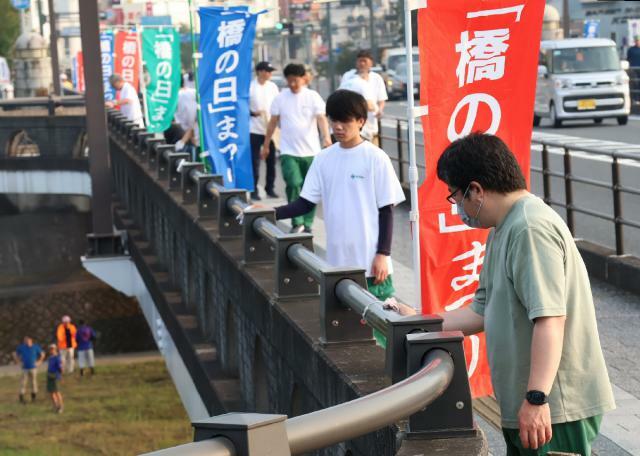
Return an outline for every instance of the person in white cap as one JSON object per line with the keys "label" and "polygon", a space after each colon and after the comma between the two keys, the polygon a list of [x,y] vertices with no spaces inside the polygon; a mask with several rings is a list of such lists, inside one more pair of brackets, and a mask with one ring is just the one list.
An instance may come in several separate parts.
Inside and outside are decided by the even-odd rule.
{"label": "person in white cap", "polygon": [[72,373],[74,370],[74,352],[77,345],[76,336],[77,330],[76,326],[71,323],[71,319],[68,315],[62,316],[62,322],[58,326],[56,333],[57,343],[64,368],[67,373]]}

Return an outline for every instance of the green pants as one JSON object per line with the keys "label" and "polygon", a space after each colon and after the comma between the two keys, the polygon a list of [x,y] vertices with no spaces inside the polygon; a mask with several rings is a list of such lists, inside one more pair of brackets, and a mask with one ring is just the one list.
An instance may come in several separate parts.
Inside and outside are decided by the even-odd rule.
{"label": "green pants", "polygon": [[[367,278],[367,283],[368,291],[381,301],[384,301],[395,293],[395,289],[393,285],[392,276],[388,275],[384,281],[378,284],[374,284],[374,278],[372,277]],[[386,349],[386,336],[377,330],[373,328],[373,335],[376,340],[376,344]]]}
{"label": "green pants", "polygon": [[507,450],[507,456],[541,456],[545,455],[549,452],[558,452],[575,453],[584,456],[591,456],[591,444],[598,434],[603,415],[598,415],[592,417],[572,422],[561,423],[552,425],[552,438],[550,442],[537,450],[524,449],[520,440],[518,429],[507,429],[503,428],[503,434],[506,442]]}
{"label": "green pants", "polygon": [[[285,190],[288,202],[293,202],[299,198],[306,175],[313,161],[314,156],[304,157],[298,157],[290,155],[281,155],[280,159],[281,161],[282,173],[286,186]],[[308,228],[312,227],[315,214],[315,209],[302,216],[292,218],[292,227],[303,225]]]}

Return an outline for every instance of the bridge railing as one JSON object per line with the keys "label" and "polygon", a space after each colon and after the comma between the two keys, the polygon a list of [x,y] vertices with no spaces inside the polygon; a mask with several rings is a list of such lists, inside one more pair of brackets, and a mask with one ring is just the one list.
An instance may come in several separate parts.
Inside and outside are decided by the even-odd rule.
{"label": "bridge railing", "polygon": [[[352,343],[372,343],[372,327],[386,335],[386,372],[395,385],[351,402],[287,420],[282,435],[287,438],[289,453],[274,452],[270,454],[299,454],[359,436],[393,423],[402,418],[409,417],[408,429],[411,434],[422,437],[475,435],[471,399],[462,344],[463,336],[458,332],[442,332],[442,319],[435,315],[404,317],[383,309],[382,303],[366,290],[365,270],[361,269],[332,267],[313,252],[313,235],[305,233],[285,233],[275,222],[275,210],[250,207],[247,190],[224,188],[221,176],[207,174],[202,163],[188,162],[189,154],[176,152],[174,148],[128,121],[118,112],[110,111],[108,118],[112,141],[135,157],[167,190],[181,192],[183,205],[196,204],[199,219],[216,221],[218,239],[243,238],[242,262],[247,265],[266,263],[273,264],[274,299],[320,297],[320,344],[339,346]],[[247,420],[268,421],[273,419],[253,415],[243,417],[225,415],[195,424],[197,435],[224,435],[233,440],[225,430],[244,428],[243,435],[262,424],[245,425]],[[225,442],[214,444],[209,441],[200,446],[219,449],[217,454],[229,454]],[[264,454],[240,451],[236,454]]]}
{"label": "bridge railing", "polygon": [[[575,214],[580,214],[612,223],[614,228],[614,240],[616,256],[630,253],[625,246],[624,227],[634,229],[640,236],[640,219],[632,219],[626,216],[624,201],[625,195],[640,196],[640,188],[626,184],[622,177],[621,164],[630,163],[640,166],[640,145],[632,144],[626,145],[588,139],[576,141],[576,138],[533,132],[531,152],[539,154],[540,166],[532,165],[530,171],[541,176],[543,200],[548,204],[565,210],[567,224],[572,234],[576,234]],[[408,141],[406,123],[406,119],[396,118],[385,118],[387,127],[382,121],[379,126],[381,147],[388,152],[392,162],[396,163],[398,175],[403,186],[408,186],[406,171],[409,163],[407,156]],[[592,187],[610,191],[611,214],[588,208],[586,204],[577,202],[573,190],[574,184],[585,184]],[[595,179],[589,176],[578,176],[572,165],[575,160],[576,153],[591,158],[610,161],[610,180]],[[562,155],[562,166],[552,165],[551,154]],[[562,189],[552,188],[552,178],[562,179]],[[389,122],[393,122],[395,126],[393,135],[385,134],[384,130],[389,130]],[[422,178],[426,166],[419,161],[417,165]],[[419,156],[423,155],[424,144],[416,143]],[[556,195],[564,191],[564,202]]]}

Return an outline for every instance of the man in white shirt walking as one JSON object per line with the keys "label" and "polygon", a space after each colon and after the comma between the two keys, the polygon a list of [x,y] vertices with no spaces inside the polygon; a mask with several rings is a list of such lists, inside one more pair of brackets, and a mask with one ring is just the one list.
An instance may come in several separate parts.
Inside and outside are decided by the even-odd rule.
{"label": "man in white shirt walking", "polygon": [[189,77],[186,73],[182,80],[182,86],[179,91],[176,111],[174,115],[174,121],[178,124],[181,136],[176,143],[176,151],[182,151],[190,153],[194,161],[198,160],[195,154],[198,144],[197,105],[196,92],[195,88],[188,86]]}
{"label": "man in white shirt walking", "polygon": [[[278,87],[270,80],[272,73],[275,69],[268,62],[262,61],[255,66],[256,76],[251,82],[250,87],[250,141],[252,153],[254,181],[254,190],[251,195],[252,200],[261,200],[257,186],[259,178],[262,145],[265,141],[265,136],[270,116],[271,104],[279,93]],[[267,168],[265,190],[268,196],[274,198],[278,197],[274,190],[275,174],[275,147],[273,141],[268,141],[269,152],[265,160]]]}
{"label": "man in white shirt walking", "polygon": [[349,71],[344,74],[341,80],[340,88],[354,91],[362,95],[369,104],[369,108],[367,121],[361,132],[362,136],[377,145],[379,144],[378,133],[378,119],[382,116],[385,104],[388,97],[384,81],[380,75],[370,70],[374,64],[374,59],[371,53],[366,50],[361,50],[357,55],[356,68]]}
{"label": "man in white shirt walking", "polygon": [[[284,75],[287,81],[288,87],[278,94],[271,106],[271,118],[268,125],[261,153],[263,160],[270,154],[270,142],[276,127],[281,127],[280,144],[282,173],[286,184],[286,194],[289,202],[297,200],[300,194],[304,180],[314,158],[321,150],[319,132],[322,134],[323,148],[332,145],[325,110],[325,103],[317,92],[307,88],[304,79],[306,71],[303,65],[297,64],[289,64],[284,69]],[[315,209],[302,216],[292,218],[292,232],[311,232]]]}
{"label": "man in white shirt walking", "polygon": [[120,107],[120,111],[128,120],[136,123],[139,127],[144,127],[144,121],[141,107],[137,92],[134,87],[123,79],[121,75],[114,73],[109,77],[109,81],[112,87],[119,92],[118,100],[106,102],[106,107],[111,108]]}

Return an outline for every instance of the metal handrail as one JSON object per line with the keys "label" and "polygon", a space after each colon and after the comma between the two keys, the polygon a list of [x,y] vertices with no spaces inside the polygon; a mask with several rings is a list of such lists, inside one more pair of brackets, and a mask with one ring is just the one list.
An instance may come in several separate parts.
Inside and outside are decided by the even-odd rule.
{"label": "metal handrail", "polygon": [[[433,349],[426,354],[423,360],[423,368],[416,373],[402,381],[386,388],[357,399],[307,414],[287,419],[285,425],[290,451],[293,456],[323,448],[364,435],[395,423],[425,408],[444,393],[453,379],[454,363],[450,353],[441,349]],[[152,456],[190,455],[195,456],[232,456],[236,453],[222,447],[222,437],[182,445],[146,454]]]}

